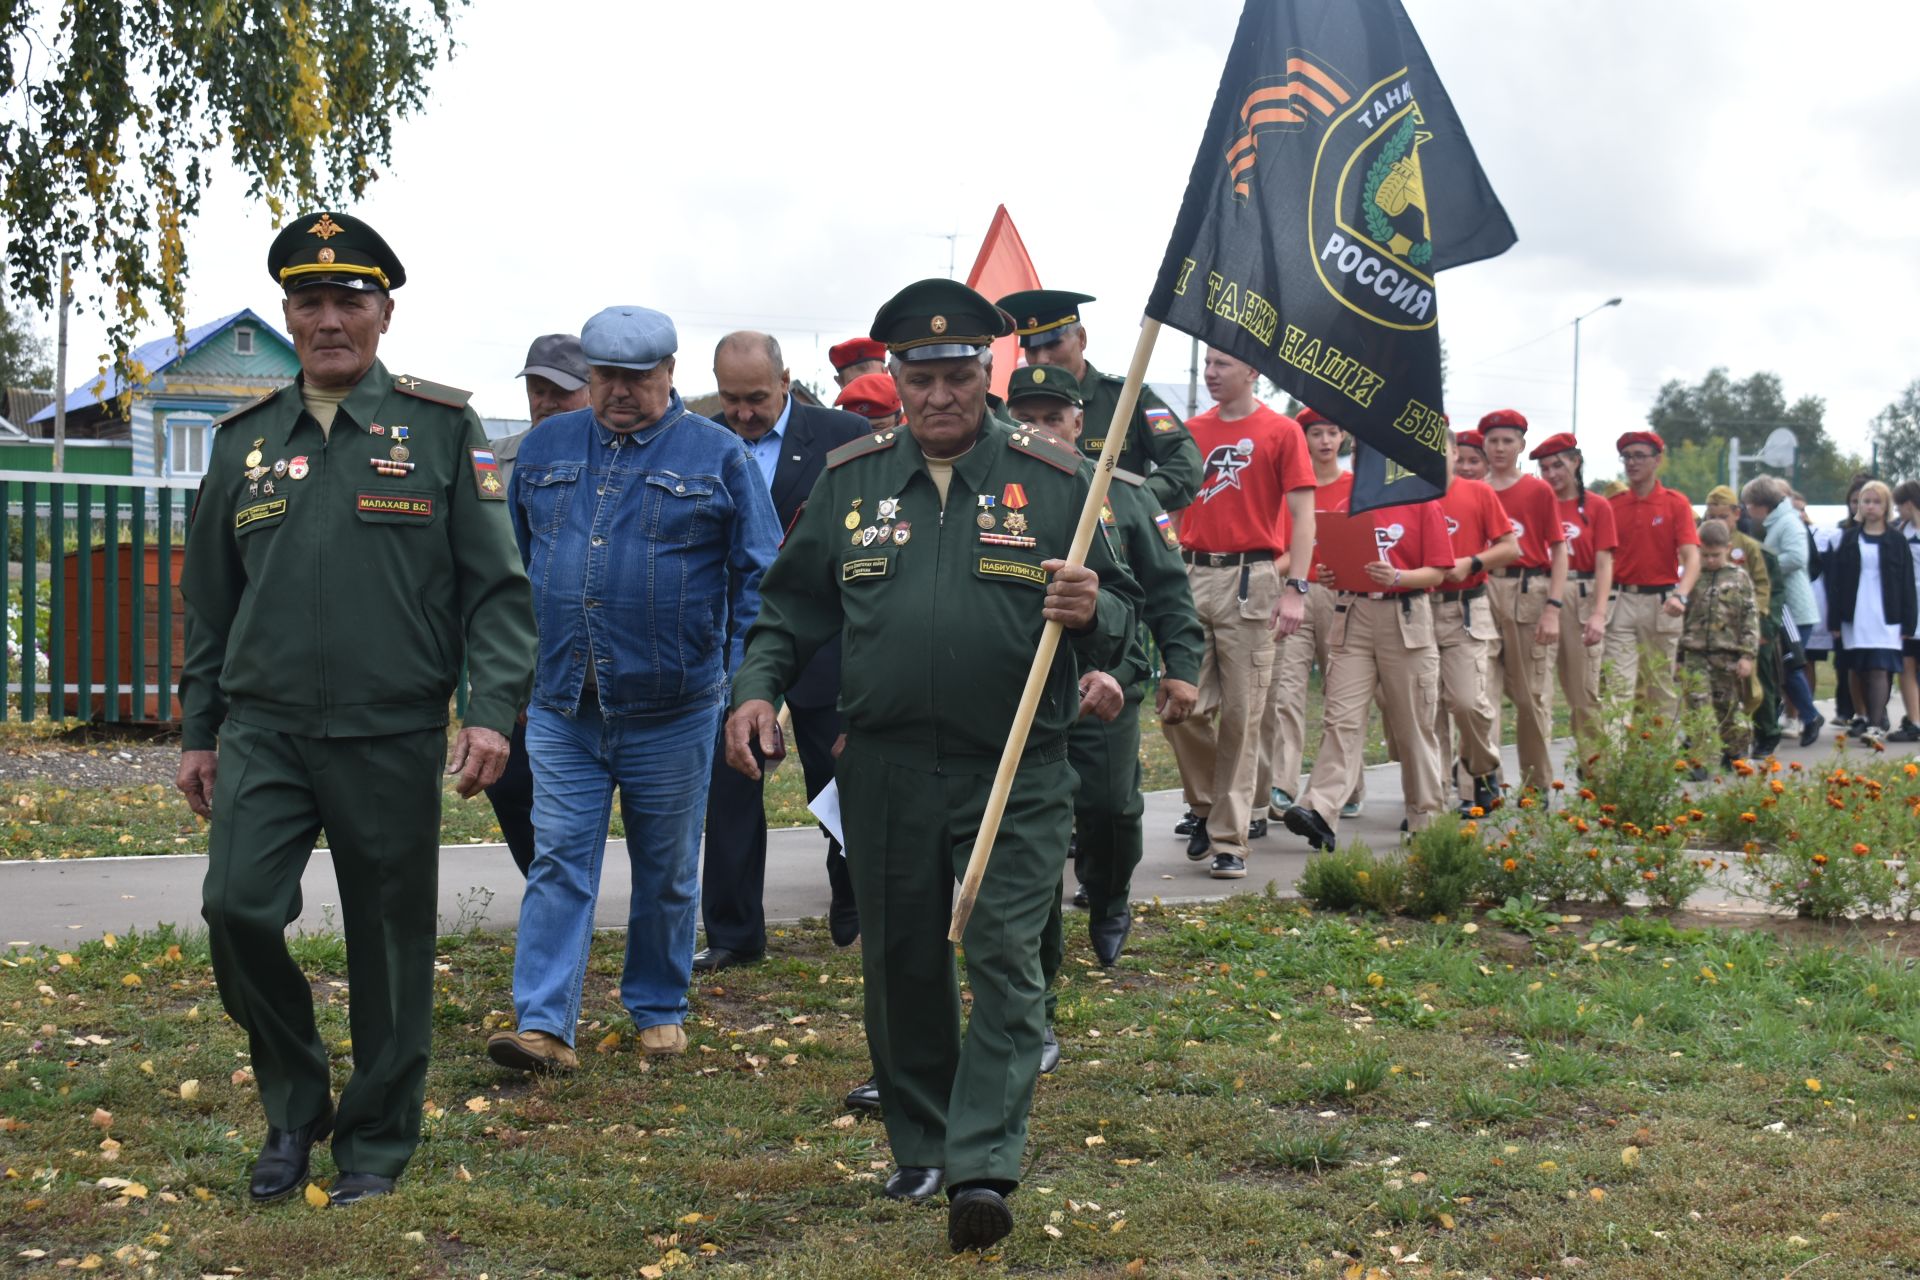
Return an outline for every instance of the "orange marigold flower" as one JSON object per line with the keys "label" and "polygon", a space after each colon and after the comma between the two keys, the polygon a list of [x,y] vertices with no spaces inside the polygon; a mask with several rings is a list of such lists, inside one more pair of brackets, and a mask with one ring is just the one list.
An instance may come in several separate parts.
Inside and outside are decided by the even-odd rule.
{"label": "orange marigold flower", "polygon": [[1517,870],[1518,864],[1515,859],[1510,857],[1505,859],[1502,865],[1504,871],[1511,874]]}
{"label": "orange marigold flower", "polygon": [[1844,810],[1846,806],[1843,800],[1836,795],[1830,793],[1826,798],[1827,804],[1838,810]]}
{"label": "orange marigold flower", "polygon": [[1734,771],[1742,777],[1751,776],[1756,772],[1748,761],[1744,759],[1736,759],[1732,762]]}
{"label": "orange marigold flower", "polygon": [[1770,756],[1768,758],[1769,772],[1774,773],[1780,772],[1782,768],[1781,762]]}
{"label": "orange marigold flower", "polygon": [[1535,803],[1534,798],[1530,795],[1523,795],[1518,802],[1521,808],[1525,809],[1533,807]]}
{"label": "orange marigold flower", "polygon": [[1459,831],[1462,836],[1471,836],[1477,834],[1477,824],[1471,822],[1460,825]]}
{"label": "orange marigold flower", "polygon": [[1920,777],[1920,764],[1909,762],[1903,766],[1903,772],[1907,778],[1913,778]]}
{"label": "orange marigold flower", "polygon": [[1774,779],[1769,782],[1769,789],[1776,795],[1784,793],[1785,787],[1783,783],[1778,779]]}
{"label": "orange marigold flower", "polygon": [[1653,829],[1656,834],[1662,836],[1666,836],[1672,833],[1673,828],[1666,824],[1657,824]]}
{"label": "orange marigold flower", "polygon": [[1556,779],[1551,782],[1552,790],[1559,791],[1563,791],[1566,785],[1564,781]]}
{"label": "orange marigold flower", "polygon": [[1586,856],[1591,860],[1596,860],[1600,857],[1600,852],[1598,848],[1589,848],[1586,852]]}
{"label": "orange marigold flower", "polygon": [[[1596,794],[1590,789],[1584,787],[1579,790],[1578,794],[1581,799],[1588,801],[1592,801],[1596,799]],[[1908,776],[1915,776],[1913,773]],[[1915,771],[1920,773],[1920,770]],[[1913,766],[1908,767],[1913,768]]]}
{"label": "orange marigold flower", "polygon": [[1652,882],[1658,879],[1658,872],[1651,870],[1641,872],[1641,878],[1645,881]]}
{"label": "orange marigold flower", "polygon": [[1612,814],[1617,811],[1617,805],[1611,803],[1607,803],[1600,806],[1602,813]]}
{"label": "orange marigold flower", "polygon": [[1852,847],[1852,852],[1858,856],[1866,856],[1870,851],[1870,847],[1864,843],[1855,843]]}
{"label": "orange marigold flower", "polygon": [[1746,841],[1742,847],[1744,852],[1748,854],[1756,854],[1759,850],[1759,846],[1757,842],[1751,841]]}
{"label": "orange marigold flower", "polygon": [[1823,866],[1827,864],[1829,860],[1825,854],[1817,853],[1811,856],[1813,863],[1817,866]]}
{"label": "orange marigold flower", "polygon": [[1589,825],[1584,819],[1575,819],[1573,825],[1578,832],[1584,834],[1591,830]]}
{"label": "orange marigold flower", "polygon": [[1687,813],[1687,817],[1693,821],[1704,821],[1708,815],[1705,812],[1697,809],[1690,809]]}
{"label": "orange marigold flower", "polygon": [[1795,761],[1797,762],[1791,762],[1789,766],[1790,770],[1794,772],[1800,772],[1804,771],[1802,763]]}
{"label": "orange marigold flower", "polygon": [[1480,806],[1476,805],[1471,807],[1469,811],[1469,816],[1473,818],[1481,818],[1485,816],[1485,810]]}
{"label": "orange marigold flower", "polygon": [[1751,824],[1757,823],[1758,819],[1756,814],[1750,811],[1740,813],[1740,821]]}

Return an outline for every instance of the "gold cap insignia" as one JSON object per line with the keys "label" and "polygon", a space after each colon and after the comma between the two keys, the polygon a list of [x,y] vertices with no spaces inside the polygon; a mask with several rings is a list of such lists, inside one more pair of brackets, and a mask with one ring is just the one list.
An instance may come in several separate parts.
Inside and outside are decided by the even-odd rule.
{"label": "gold cap insignia", "polygon": [[324,213],[319,221],[309,228],[309,232],[325,240],[329,240],[333,236],[343,232],[344,228],[333,222],[329,213]]}
{"label": "gold cap insignia", "polygon": [[1029,328],[1036,328],[1039,324],[1038,318],[1034,316],[1030,316],[1028,319],[1027,324]]}
{"label": "gold cap insignia", "polygon": [[335,262],[336,258],[335,251],[328,247],[323,246],[317,253],[317,261],[323,264],[331,264]]}
{"label": "gold cap insignia", "polygon": [[1032,378],[1033,383],[1037,385],[1044,383],[1046,376],[1044,368],[1036,368],[1033,373]]}
{"label": "gold cap insignia", "polygon": [[930,322],[930,330],[935,335],[940,335],[946,332],[948,325],[947,319],[941,315],[935,315]]}

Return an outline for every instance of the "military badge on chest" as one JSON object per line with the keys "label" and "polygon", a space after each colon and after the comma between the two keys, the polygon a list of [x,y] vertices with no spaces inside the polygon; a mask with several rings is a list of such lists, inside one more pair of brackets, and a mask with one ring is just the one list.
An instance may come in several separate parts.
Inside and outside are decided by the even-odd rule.
{"label": "military badge on chest", "polygon": [[1037,548],[1037,538],[1026,533],[1030,523],[1023,509],[1029,504],[1023,487],[1020,483],[1007,483],[997,502],[1006,509],[1006,514],[998,523],[1005,532],[995,532],[996,522],[993,513],[997,501],[993,495],[979,495],[977,500],[982,512],[977,521],[981,530],[977,541],[985,545],[1020,548]]}
{"label": "military badge on chest", "polygon": [[369,464],[377,474],[387,477],[404,477],[412,472],[417,465],[410,460],[410,451],[405,442],[409,436],[409,427],[401,425],[382,428],[379,424],[374,424],[368,428],[370,434],[390,436],[394,441],[386,458],[375,457],[369,458]]}
{"label": "military badge on chest", "polygon": [[863,500],[858,498],[851,500],[850,509],[843,521],[845,528],[850,532],[853,545],[867,547],[891,543],[897,546],[904,546],[911,539],[911,524],[903,518],[902,501],[896,497],[889,497],[880,500],[876,508],[874,523],[863,525],[860,510]]}

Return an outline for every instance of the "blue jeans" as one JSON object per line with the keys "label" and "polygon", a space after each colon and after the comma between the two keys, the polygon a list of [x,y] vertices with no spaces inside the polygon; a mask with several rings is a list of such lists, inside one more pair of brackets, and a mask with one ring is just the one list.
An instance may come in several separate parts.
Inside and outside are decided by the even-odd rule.
{"label": "blue jeans", "polygon": [[722,703],[715,701],[666,715],[605,718],[590,699],[573,718],[536,704],[528,710],[527,749],[533,767],[536,850],[522,903],[514,967],[514,995],[518,1029],[545,1031],[572,1045],[578,1020],[613,794],[618,786],[633,881],[620,997],[638,1029],[685,1021],[697,913],[699,845]]}

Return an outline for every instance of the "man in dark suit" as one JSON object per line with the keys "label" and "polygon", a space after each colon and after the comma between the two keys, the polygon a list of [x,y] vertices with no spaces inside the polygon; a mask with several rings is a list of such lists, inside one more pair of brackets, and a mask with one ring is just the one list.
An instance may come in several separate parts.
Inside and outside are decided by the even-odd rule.
{"label": "man in dark suit", "polygon": [[[822,471],[827,452],[868,432],[868,422],[857,415],[800,403],[790,391],[790,376],[775,338],[743,330],[724,337],[716,348],[714,368],[725,424],[739,434],[767,484],[782,528],[790,528]],[[708,946],[692,959],[695,972],[711,972],[762,958],[766,945],[763,893],[767,840],[761,781],[746,778],[716,756],[707,810],[701,908]],[[810,799],[833,778],[833,747],[840,730],[837,702],[840,680],[840,649],[838,641],[822,648],[785,696]],[[828,839],[827,869],[833,897],[828,919],[836,945],[849,946],[859,935],[859,926],[848,873],[839,845]]]}

